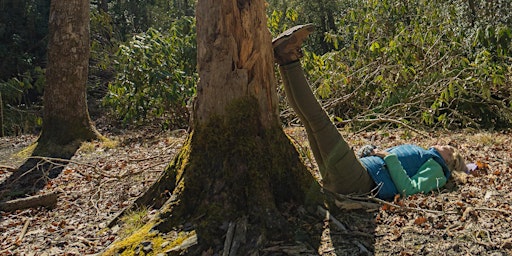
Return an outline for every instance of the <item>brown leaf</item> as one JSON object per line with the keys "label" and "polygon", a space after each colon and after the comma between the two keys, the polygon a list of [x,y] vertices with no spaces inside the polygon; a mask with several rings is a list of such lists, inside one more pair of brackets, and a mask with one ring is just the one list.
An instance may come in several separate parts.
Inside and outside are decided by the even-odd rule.
{"label": "brown leaf", "polygon": [[421,217],[416,218],[414,222],[415,225],[419,225],[423,224],[427,222],[427,218],[423,217],[419,216]]}
{"label": "brown leaf", "polygon": [[402,236],[402,231],[401,233],[400,229],[393,229],[391,233],[391,237],[387,238],[391,241],[395,241],[400,240],[400,239]]}
{"label": "brown leaf", "polygon": [[488,169],[488,164],[483,162],[479,160],[474,164],[476,164],[478,169],[480,170],[484,170]]}
{"label": "brown leaf", "polygon": [[387,204],[383,204],[381,208],[382,211],[388,211],[392,210],[393,207]]}

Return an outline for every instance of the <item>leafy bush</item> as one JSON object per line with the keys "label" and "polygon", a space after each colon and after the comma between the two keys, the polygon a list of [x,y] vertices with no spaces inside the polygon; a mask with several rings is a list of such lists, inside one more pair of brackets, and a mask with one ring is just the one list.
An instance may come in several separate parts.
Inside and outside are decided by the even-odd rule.
{"label": "leafy bush", "polygon": [[182,127],[187,125],[189,114],[186,107],[187,100],[195,93],[195,85],[198,77],[196,71],[196,58],[195,25],[194,20],[190,18],[183,18],[173,23],[168,32],[161,33],[151,27],[147,32],[136,35],[126,44],[120,46],[116,57],[117,61],[115,68],[117,72],[116,78],[109,86],[109,92],[104,101],[107,105],[113,107],[115,113],[126,123],[142,123],[154,121],[158,118],[165,118],[164,127]]}
{"label": "leafy bush", "polygon": [[313,84],[314,89],[326,108],[341,121],[349,120],[378,121],[393,120],[417,125],[423,123],[432,126],[457,127],[506,127],[512,123],[512,112],[511,85],[512,79],[511,60],[511,23],[490,24],[483,18],[473,24],[466,18],[468,10],[461,8],[463,2],[427,1],[422,0],[408,1],[374,0],[367,1],[343,0],[345,15],[338,16],[336,33],[325,33],[325,40],[339,49],[320,56],[307,52],[303,62]]}

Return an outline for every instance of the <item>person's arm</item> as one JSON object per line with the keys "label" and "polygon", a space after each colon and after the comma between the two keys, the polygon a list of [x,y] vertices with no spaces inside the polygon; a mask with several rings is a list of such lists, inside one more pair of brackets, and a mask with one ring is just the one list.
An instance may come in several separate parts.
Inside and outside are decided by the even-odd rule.
{"label": "person's arm", "polygon": [[444,186],[446,183],[446,178],[441,166],[434,159],[430,159],[421,166],[417,173],[413,176],[409,177],[395,154],[387,154],[384,158],[391,177],[398,191],[403,194],[410,195],[420,192],[426,193],[440,187]]}

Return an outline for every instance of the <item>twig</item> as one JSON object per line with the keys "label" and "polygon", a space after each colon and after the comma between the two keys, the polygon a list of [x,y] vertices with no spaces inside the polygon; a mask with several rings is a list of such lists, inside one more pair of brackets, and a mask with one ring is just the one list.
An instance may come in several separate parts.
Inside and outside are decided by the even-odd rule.
{"label": "twig", "polygon": [[366,201],[368,200],[376,202],[382,204],[394,207],[398,209],[402,209],[406,210],[422,212],[435,214],[439,215],[443,215],[452,212],[448,212],[433,210],[404,206],[397,205],[397,204],[380,199],[373,196],[355,196],[336,194],[333,193],[334,196],[338,198],[344,200],[342,199],[348,198],[354,200],[359,200]]}
{"label": "twig", "polygon": [[[139,174],[150,168],[167,163],[163,162],[156,163],[145,168],[144,168],[137,172],[127,173],[120,175],[110,175],[100,171],[97,165],[93,165],[72,160],[48,157],[36,156],[32,156],[28,158],[39,159],[57,166],[64,167],[66,166],[58,162],[71,163],[88,167],[93,168],[99,176],[92,176],[95,178],[109,178],[122,179],[126,177]],[[162,155],[151,157],[144,159],[138,159],[130,160],[135,162],[139,161],[143,161],[150,160],[156,158],[162,157]],[[83,177],[88,175],[82,173],[78,171]]]}
{"label": "twig", "polygon": [[320,206],[318,206],[317,209],[318,213],[323,216],[337,226],[340,230],[345,231],[349,230],[345,227],[345,225],[339,221],[327,210]]}
{"label": "twig", "polygon": [[165,156],[164,154],[160,154],[162,155],[153,156],[145,158],[130,159],[127,161],[134,162],[139,162],[151,160],[157,158],[159,158]]}
{"label": "twig", "polygon": [[234,222],[230,222],[229,225],[228,230],[226,234],[226,237],[224,245],[224,249],[222,255],[223,256],[229,256],[234,233],[236,224]]}
{"label": "twig", "polygon": [[60,162],[71,163],[79,165],[87,166],[88,167],[97,168],[96,166],[85,163],[80,162],[68,159],[54,158],[50,157],[36,156],[30,156],[29,159],[38,159],[43,160],[49,163],[60,166],[65,166],[64,164],[58,163]]}
{"label": "twig", "polygon": [[4,169],[10,172],[14,172],[16,169],[15,167],[4,165],[0,165],[0,169]]}
{"label": "twig", "polygon": [[22,241],[27,232],[29,224],[30,224],[30,218],[28,218],[25,223],[21,232],[17,240],[16,241],[17,244],[20,244]]}
{"label": "twig", "polygon": [[403,209],[407,210],[414,211],[429,213],[440,215],[443,215],[447,213],[448,212],[434,210],[424,209],[416,207],[401,206],[384,200],[378,198],[372,197],[371,200],[394,207],[399,209]]}
{"label": "twig", "polygon": [[492,211],[498,212],[510,215],[512,215],[512,212],[510,211],[505,210],[496,208],[479,207],[473,208],[475,210]]}
{"label": "twig", "polygon": [[353,243],[355,243],[361,251],[365,253],[367,255],[372,255],[372,253],[362,244],[358,241],[353,241]]}
{"label": "twig", "polygon": [[483,231],[484,232],[485,232],[489,241],[489,242],[480,241],[477,237],[472,231],[470,234],[475,243],[488,247],[493,247],[494,245],[494,244],[491,239],[489,231],[485,230],[478,230],[477,232]]}
{"label": "twig", "polygon": [[118,175],[111,175],[103,173],[101,173],[99,174],[103,177],[117,179],[123,179],[127,177],[137,175],[142,173],[146,171],[147,170],[160,165],[166,164],[169,162],[167,161],[163,162],[159,162],[146,167],[138,170],[139,171],[133,172],[126,172],[122,174]]}
{"label": "twig", "polygon": [[372,123],[356,132],[357,133],[361,132],[378,123],[380,123],[385,122],[398,124],[403,126],[413,131],[426,137],[429,137],[429,135],[423,132],[418,130],[407,124],[399,120],[394,119],[390,118],[375,118],[371,119],[356,119],[344,120],[338,123],[342,123],[363,122],[370,122]]}

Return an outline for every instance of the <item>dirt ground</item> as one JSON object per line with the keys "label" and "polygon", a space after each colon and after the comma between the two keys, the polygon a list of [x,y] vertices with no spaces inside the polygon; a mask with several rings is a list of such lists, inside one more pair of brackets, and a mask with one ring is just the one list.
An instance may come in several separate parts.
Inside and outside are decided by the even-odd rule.
{"label": "dirt ground", "polygon": [[[512,141],[510,132],[483,132],[473,131],[422,133],[401,129],[352,134],[348,131],[340,131],[356,150],[371,141],[382,149],[407,142],[425,147],[437,144],[449,144],[457,146],[463,153],[468,161],[479,165],[479,170],[467,176],[466,182],[451,183],[440,191],[396,199],[389,203],[379,202],[370,198],[349,198],[339,200],[340,211],[332,216],[319,208],[317,213],[290,213],[289,220],[303,227],[306,236],[319,243],[301,242],[294,246],[286,246],[276,243],[261,251],[260,255],[512,255],[512,230],[510,226],[512,215]],[[13,212],[0,212],[0,255],[91,255],[99,253],[120,236],[126,233],[122,227],[107,228],[107,223],[121,210],[127,206],[150,185],[178,151],[186,136],[186,131],[171,132],[133,131],[108,136],[115,141],[107,143],[97,142],[85,143],[57,178],[50,180],[40,194],[59,191],[60,195],[56,207],[49,209],[42,208],[21,210]],[[11,167],[17,168],[28,154],[22,150],[35,140],[36,136],[0,137],[0,183],[12,173]],[[306,156],[306,161],[316,172],[314,163],[311,159],[303,128],[287,128],[286,130],[302,155]],[[141,217],[139,221],[143,223],[146,217]],[[150,215],[156,212],[149,209]]]}

